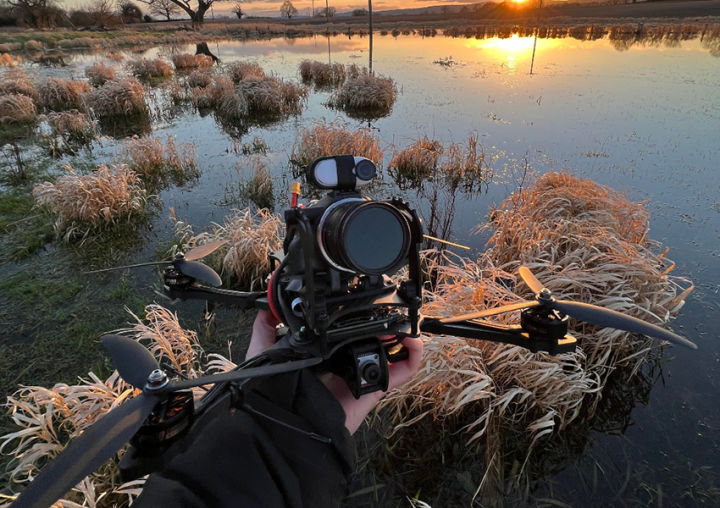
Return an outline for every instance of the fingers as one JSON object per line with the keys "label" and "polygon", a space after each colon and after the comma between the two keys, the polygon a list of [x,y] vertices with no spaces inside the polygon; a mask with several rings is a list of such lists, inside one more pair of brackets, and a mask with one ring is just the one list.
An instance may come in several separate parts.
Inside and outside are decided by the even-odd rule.
{"label": "fingers", "polygon": [[257,315],[253,325],[252,335],[246,355],[247,360],[261,353],[273,345],[276,341],[276,327],[279,322],[270,312],[264,310],[260,310]]}
{"label": "fingers", "polygon": [[411,379],[418,370],[422,362],[423,343],[421,339],[417,338],[405,338],[402,343],[408,351],[408,356],[407,360],[396,362],[388,366],[389,376],[389,383],[388,390],[396,388],[404,384]]}

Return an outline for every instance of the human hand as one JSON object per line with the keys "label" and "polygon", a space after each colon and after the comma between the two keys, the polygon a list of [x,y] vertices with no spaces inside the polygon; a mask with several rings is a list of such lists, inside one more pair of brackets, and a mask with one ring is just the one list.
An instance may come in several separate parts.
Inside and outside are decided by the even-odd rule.
{"label": "human hand", "polygon": [[276,327],[280,322],[268,311],[260,310],[257,315],[253,325],[253,330],[249,346],[246,355],[246,360],[254,357],[258,355],[275,344],[277,339],[276,334]]}
{"label": "human hand", "polygon": [[[321,375],[321,380],[340,403],[346,414],[345,425],[351,435],[355,433],[369,413],[386,393],[378,391],[363,395],[359,399],[355,399],[344,380],[332,374]],[[422,361],[423,343],[420,338],[404,338],[402,343],[408,351],[408,359],[388,364],[389,378],[388,391],[398,387],[408,382],[418,370]]]}
{"label": "human hand", "polygon": [[[345,426],[352,435],[360,426],[365,418],[386,393],[378,391],[364,395],[357,400],[352,394],[343,379],[335,375],[329,373],[321,376],[321,380],[342,406],[346,416]],[[404,338],[402,343],[408,351],[408,359],[388,364],[389,380],[388,391],[405,384],[418,370],[422,361],[423,343],[419,338]],[[251,340],[246,355],[246,360],[255,357],[273,345],[276,341],[276,327],[279,322],[270,312],[260,310],[254,322]],[[391,337],[380,337],[387,339]]]}

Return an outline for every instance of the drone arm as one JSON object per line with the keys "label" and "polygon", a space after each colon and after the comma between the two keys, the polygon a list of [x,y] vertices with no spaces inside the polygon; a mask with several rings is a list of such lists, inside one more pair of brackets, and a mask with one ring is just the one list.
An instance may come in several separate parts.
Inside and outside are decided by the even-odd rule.
{"label": "drone arm", "polygon": [[184,289],[176,289],[165,285],[165,293],[172,298],[184,300],[189,299],[200,299],[234,306],[242,310],[253,309],[257,309],[268,310],[267,294],[263,291],[257,292],[245,292],[194,285]]}
{"label": "drone arm", "polygon": [[546,351],[552,354],[557,354],[574,351],[577,341],[573,336],[568,334],[559,339],[546,338],[534,336],[528,333],[519,325],[505,325],[475,322],[469,320],[450,323],[444,323],[440,318],[425,318],[422,322],[420,328],[422,332],[427,333],[456,336],[464,338],[489,341],[520,346],[534,352],[541,351]]}

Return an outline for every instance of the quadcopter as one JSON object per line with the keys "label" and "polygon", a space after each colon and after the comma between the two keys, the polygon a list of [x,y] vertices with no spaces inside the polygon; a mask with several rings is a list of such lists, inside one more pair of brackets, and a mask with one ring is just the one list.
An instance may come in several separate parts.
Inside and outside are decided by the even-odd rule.
{"label": "quadcopter", "polygon": [[[397,198],[379,202],[362,196],[359,189],[373,180],[377,166],[365,157],[343,155],[319,158],[310,165],[306,177],[312,186],[329,191],[326,196],[305,206],[298,203],[299,185],[293,185],[291,206],[284,214],[286,233],[281,252],[270,253],[271,269],[266,291],[246,292],[223,289],[221,277],[210,267],[198,261],[224,245],[217,240],[176,255],[174,260],[136,264],[128,267],[163,265],[164,290],[172,299],[201,299],[245,309],[268,309],[284,326],[276,344],[260,355],[250,359],[229,372],[192,379],[172,379],[146,348],[131,338],[107,334],[101,339],[122,379],[141,393],[105,415],[71,442],[19,495],[13,507],[48,507],[130,441],[131,446],[119,462],[124,481],[160,469],[192,426],[206,416],[235,407],[252,408],[243,405],[242,388],[254,379],[310,368],[320,372],[331,372],[343,378],[354,397],[389,388],[388,364],[408,358],[401,341],[426,332],[521,346],[533,352],[543,351],[555,355],[574,351],[578,340],[568,333],[568,318],[639,334],[697,349],[693,341],[640,319],[594,305],[558,299],[524,266],[519,268],[520,277],[534,293],[534,299],[477,312],[449,317],[426,316],[420,313],[423,287],[419,249],[424,236],[421,219],[408,203]],[[519,325],[497,324],[486,319],[509,312],[521,312]],[[213,385],[197,402],[190,389]],[[389,277],[406,267],[408,276],[397,282]]]}

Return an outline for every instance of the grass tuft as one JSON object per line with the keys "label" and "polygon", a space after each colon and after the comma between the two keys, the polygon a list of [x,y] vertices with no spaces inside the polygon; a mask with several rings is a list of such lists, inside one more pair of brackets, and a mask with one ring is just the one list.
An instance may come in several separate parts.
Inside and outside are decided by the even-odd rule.
{"label": "grass tuft", "polygon": [[337,63],[333,64],[326,64],[318,61],[304,60],[299,65],[300,76],[304,83],[310,83],[314,84],[316,88],[326,88],[338,86],[344,82],[346,77],[346,71],[342,64]]}
{"label": "grass tuft", "polygon": [[224,221],[222,225],[216,223],[211,231],[195,235],[188,224],[176,220],[175,231],[182,251],[186,251],[194,247],[216,240],[224,240],[228,243],[204,260],[208,263],[220,269],[226,281],[227,286],[253,290],[264,286],[266,277],[271,273],[268,253],[281,250],[284,231],[284,224],[279,216],[265,209],[252,210],[248,208],[241,210],[234,210]]}
{"label": "grass tuft", "polygon": [[370,129],[362,128],[350,128],[347,124],[339,122],[333,122],[329,124],[317,123],[312,127],[301,130],[294,144],[291,156],[291,162],[298,166],[307,166],[318,158],[331,155],[346,154],[366,157],[380,166],[383,159],[383,152],[379,145],[379,142]]}
{"label": "grass tuft", "polygon": [[141,58],[128,62],[129,69],[132,75],[138,78],[148,80],[161,80],[172,76],[173,72],[169,64],[161,59],[150,59]]}
{"label": "grass tuft", "polygon": [[0,94],[18,94],[27,96],[37,103],[39,97],[38,90],[34,84],[23,69],[10,69],[4,73],[0,79]]}
{"label": "grass tuft", "polygon": [[85,76],[88,77],[90,84],[95,87],[101,86],[107,82],[116,79],[116,71],[114,67],[110,66],[106,66],[102,61],[86,68],[85,71]]}
{"label": "grass tuft", "polygon": [[176,70],[184,70],[202,68],[210,68],[213,64],[213,59],[209,56],[200,54],[196,55],[184,53],[173,55],[172,60]]}
{"label": "grass tuft", "polygon": [[65,241],[70,241],[78,237],[85,238],[90,234],[101,230],[139,214],[144,210],[147,200],[144,186],[136,173],[125,166],[118,166],[112,169],[105,165],[101,165],[90,174],[80,176],[67,164],[65,174],[59,177],[55,183],[46,182],[38,185],[33,189],[33,195],[38,205],[49,209],[57,218],[55,225],[58,235],[62,234]]}
{"label": "grass tuft", "polygon": [[97,116],[101,118],[122,117],[147,116],[149,113],[148,107],[145,101],[145,89],[138,81],[132,78],[123,78],[109,81],[100,87],[91,91],[87,95],[87,102]]}
{"label": "grass tuft", "polygon": [[38,98],[38,105],[49,110],[58,111],[73,109],[83,109],[84,106],[83,95],[90,90],[90,85],[84,81],[74,81],[57,78],[48,78],[38,86],[39,100]]}
{"label": "grass tuft", "polygon": [[31,98],[20,94],[9,94],[0,96],[0,125],[25,125],[33,123],[37,118],[37,110]]}
{"label": "grass tuft", "polygon": [[391,78],[369,73],[365,68],[356,76],[350,76],[336,92],[330,98],[329,105],[346,112],[349,116],[359,118],[375,118],[389,115],[396,99],[397,90],[394,82]]}
{"label": "grass tuft", "polygon": [[132,139],[125,145],[122,157],[133,171],[140,175],[146,183],[153,187],[166,184],[170,177],[176,184],[182,184],[199,176],[199,172],[195,159],[195,146],[190,143],[183,143],[177,146],[173,136],[168,135],[164,145],[162,139],[158,137],[154,138],[146,137]]}
{"label": "grass tuft", "polygon": [[235,84],[247,79],[258,80],[262,80],[266,78],[266,74],[260,65],[254,62],[234,62],[227,66],[227,74]]}

